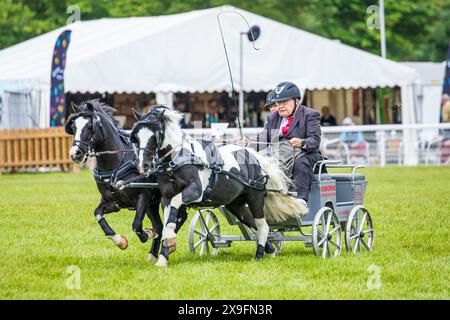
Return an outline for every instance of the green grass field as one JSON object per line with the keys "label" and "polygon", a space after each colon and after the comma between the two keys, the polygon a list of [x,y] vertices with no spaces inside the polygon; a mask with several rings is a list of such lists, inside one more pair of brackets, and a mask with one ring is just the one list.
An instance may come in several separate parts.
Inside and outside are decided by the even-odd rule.
{"label": "green grass field", "polygon": [[[449,299],[450,281],[450,169],[446,167],[415,168],[371,168],[363,170],[369,182],[365,203],[374,218],[375,232],[374,252],[353,255],[343,251],[340,257],[323,260],[314,255],[312,248],[305,248],[303,243],[286,243],[281,254],[274,259],[267,257],[259,263],[253,260],[255,246],[253,242],[236,243],[230,248],[222,249],[217,256],[199,257],[189,253],[187,241],[189,219],[179,234],[177,251],[171,256],[169,269],[160,269],[145,261],[150,244],[141,244],[130,228],[134,213],[125,210],[107,216],[108,222],[118,232],[127,236],[130,248],[122,252],[106,238],[94,218],[93,211],[99,199],[93,179],[87,171],[76,174],[59,173],[2,175],[0,181],[0,299]],[[71,276],[69,266],[79,267],[80,289],[69,289],[67,279]],[[222,219],[222,234],[239,234],[237,228],[228,226]],[[379,274],[379,282],[373,282]],[[146,219],[145,226],[151,224]]]}

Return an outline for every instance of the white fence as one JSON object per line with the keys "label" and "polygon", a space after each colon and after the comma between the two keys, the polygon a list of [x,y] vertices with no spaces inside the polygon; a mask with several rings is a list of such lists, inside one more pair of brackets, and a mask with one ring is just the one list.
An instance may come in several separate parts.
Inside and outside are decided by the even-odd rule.
{"label": "white fence", "polygon": [[[322,148],[323,153],[330,159],[338,159],[347,164],[362,164],[368,166],[428,165],[450,165],[450,124],[431,125],[427,124],[418,124],[416,125],[371,125],[344,127],[323,127]],[[229,128],[215,135],[217,141],[225,143],[235,142],[239,135],[239,130],[235,128]],[[211,129],[186,129],[187,133],[197,138],[210,138],[212,134]],[[262,128],[242,128],[243,135],[254,141]]]}

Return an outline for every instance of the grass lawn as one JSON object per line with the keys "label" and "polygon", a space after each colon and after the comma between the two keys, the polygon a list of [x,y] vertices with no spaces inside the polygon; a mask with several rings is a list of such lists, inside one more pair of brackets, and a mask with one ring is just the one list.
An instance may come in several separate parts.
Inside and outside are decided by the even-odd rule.
{"label": "grass lawn", "polygon": [[[312,248],[305,248],[303,243],[285,243],[282,253],[274,259],[267,257],[261,262],[254,262],[255,245],[251,242],[234,243],[231,248],[221,249],[217,256],[198,257],[189,252],[187,242],[189,220],[179,233],[177,250],[171,257],[169,268],[160,269],[145,261],[150,244],[141,244],[130,228],[134,213],[125,210],[107,216],[108,222],[117,232],[128,236],[129,248],[122,252],[106,238],[94,218],[93,211],[100,199],[93,180],[88,170],[77,174],[58,173],[3,175],[0,179],[0,299],[271,299],[449,299],[450,283],[450,169],[446,167],[417,167],[413,168],[370,168],[362,170],[369,182],[365,202],[374,219],[375,239],[373,252],[354,255],[343,251],[340,257],[323,260],[314,255]],[[66,285],[72,270],[79,270],[80,288],[71,289]],[[239,229],[229,226],[221,216],[223,234],[239,234]],[[151,223],[146,219],[145,227]],[[376,283],[375,288],[367,284]]]}

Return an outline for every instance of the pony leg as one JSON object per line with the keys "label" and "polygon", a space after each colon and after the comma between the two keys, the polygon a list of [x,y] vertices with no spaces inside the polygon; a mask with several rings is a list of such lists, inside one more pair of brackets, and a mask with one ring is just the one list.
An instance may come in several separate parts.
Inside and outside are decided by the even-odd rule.
{"label": "pony leg", "polygon": [[155,265],[159,267],[166,267],[169,259],[170,250],[175,251],[176,247],[176,232],[175,234],[177,212],[177,208],[181,206],[181,202],[177,207],[174,206],[178,203],[175,202],[181,198],[181,193],[171,199],[169,203],[168,199],[162,198],[162,202],[164,215],[164,224],[162,234],[162,246],[160,254],[157,262]]}
{"label": "pony leg", "polygon": [[175,233],[178,212],[178,208],[179,209],[183,203],[182,197],[182,193],[179,193],[172,198],[169,205],[164,207],[164,220],[165,220],[162,239],[165,241],[171,252],[175,251],[176,247],[176,231]]}
{"label": "pony leg", "polygon": [[[187,219],[187,214],[186,207],[182,205],[178,209],[176,213],[170,206],[164,208],[165,217],[168,216],[168,219],[165,218],[165,224],[173,223],[175,218],[175,228],[174,230],[175,236],[167,241],[163,241],[161,249],[161,254],[156,265],[164,267],[166,266],[169,258],[169,254],[176,250],[176,235],[184,223]],[[149,261],[153,261],[153,257],[157,258],[157,254],[152,254],[157,251],[157,247],[152,246],[152,249],[149,255],[149,260]],[[157,240],[161,241],[160,239],[154,239],[154,244]],[[163,226],[161,222],[161,230],[163,230]],[[159,235],[161,231],[157,231]],[[167,210],[169,212],[167,215]],[[173,225],[170,225],[171,228]]]}
{"label": "pony leg", "polygon": [[156,261],[158,256],[158,252],[160,248],[161,238],[163,228],[163,224],[161,218],[159,214],[159,203],[156,204],[151,206],[150,206],[146,212],[147,215],[151,221],[153,227],[156,234],[156,235],[153,239],[151,247],[148,256],[148,261],[151,262]]}
{"label": "pony leg", "polygon": [[144,217],[144,214],[147,208],[147,204],[148,200],[143,193],[142,193],[138,195],[138,199],[136,205],[135,217],[132,226],[133,231],[136,233],[142,243],[145,243],[148,239],[149,237],[147,233],[143,231],[142,226],[143,221]]}
{"label": "pony leg", "polygon": [[119,248],[123,250],[127,248],[128,244],[127,239],[114,231],[109,225],[104,217],[104,214],[119,211],[120,209],[116,204],[111,202],[107,203],[101,202],[99,206],[95,209],[94,214],[95,218],[102,229],[106,236],[114,242]]}
{"label": "pony leg", "polygon": [[178,232],[187,219],[187,211],[185,206],[183,204],[178,210],[177,216],[176,223],[175,233],[179,233]]}
{"label": "pony leg", "polygon": [[262,259],[264,255],[267,242],[267,239],[269,231],[269,227],[265,219],[261,218],[262,219],[255,219],[255,221],[257,228],[257,244],[258,242],[255,258],[255,260],[260,260]]}
{"label": "pony leg", "polygon": [[258,241],[257,248],[257,252],[254,259],[258,260],[262,259],[265,251],[265,246],[269,229],[267,223],[265,224],[265,218],[255,219],[253,218],[254,214],[253,211],[246,207],[244,202],[239,201],[239,202],[235,201],[226,205],[226,208],[238,218],[242,223],[251,228],[257,231],[257,237]]}
{"label": "pony leg", "polygon": [[255,220],[256,227],[257,233],[257,250],[255,256],[255,260],[261,260],[264,255],[268,239],[269,227],[264,216],[264,193],[251,192],[248,196],[247,199],[250,211],[251,211]]}
{"label": "pony leg", "polygon": [[240,201],[234,201],[224,206],[232,213],[234,214],[239,221],[248,227],[254,230],[256,230],[256,226],[255,221],[250,210],[246,207],[244,202]]}
{"label": "pony leg", "polygon": [[[201,186],[194,182],[189,185],[169,200],[163,197],[162,199],[162,203],[164,210],[164,226],[162,238],[163,242],[163,249],[161,250],[161,254],[156,265],[166,267],[169,253],[175,251],[176,247],[176,231],[175,233],[178,212],[180,207],[184,204],[198,200],[202,194]],[[166,247],[170,250],[168,252]]]}

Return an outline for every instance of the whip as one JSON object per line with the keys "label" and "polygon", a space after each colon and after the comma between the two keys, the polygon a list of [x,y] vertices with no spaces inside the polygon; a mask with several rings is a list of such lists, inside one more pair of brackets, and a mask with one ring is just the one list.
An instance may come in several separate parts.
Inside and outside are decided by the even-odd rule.
{"label": "whip", "polygon": [[[228,70],[230,78],[232,89],[232,93],[234,105],[237,108],[236,98],[233,78],[229,60],[228,52],[227,50],[225,41],[221,24],[220,19],[221,14],[230,13],[236,14],[239,16],[244,20],[248,27],[252,37],[252,39],[256,39],[253,33],[253,31],[248,22],[244,16],[238,12],[234,11],[223,11],[217,14],[217,20],[220,32],[226,58]],[[238,116],[238,125],[241,139],[243,139],[242,128],[239,115]],[[252,41],[253,49],[256,50],[260,50],[260,48],[256,48],[254,41]],[[242,92],[243,88],[241,88]]]}

